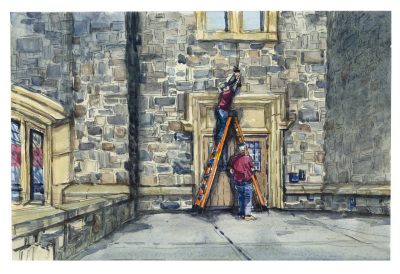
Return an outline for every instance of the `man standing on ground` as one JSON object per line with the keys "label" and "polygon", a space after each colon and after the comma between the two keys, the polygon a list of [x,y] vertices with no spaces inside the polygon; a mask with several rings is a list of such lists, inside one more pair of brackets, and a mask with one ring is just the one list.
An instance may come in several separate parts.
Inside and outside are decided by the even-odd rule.
{"label": "man standing on ground", "polygon": [[246,220],[255,220],[255,217],[251,215],[252,197],[252,178],[254,167],[252,160],[249,155],[246,155],[246,145],[242,143],[243,144],[239,144],[239,153],[231,159],[231,167],[230,171],[233,175],[234,183],[235,188],[237,192],[239,209],[239,216]]}
{"label": "man standing on ground", "polygon": [[[215,110],[216,122],[216,126],[214,136],[214,140],[217,145],[222,138],[227,119],[230,111],[234,96],[236,96],[240,91],[241,84],[240,79],[240,71],[238,67],[234,65],[233,71],[234,73],[227,78],[219,87],[221,92],[219,96],[218,103]],[[227,154],[227,146],[225,142],[222,153],[222,169],[224,172],[227,168],[228,157]]]}

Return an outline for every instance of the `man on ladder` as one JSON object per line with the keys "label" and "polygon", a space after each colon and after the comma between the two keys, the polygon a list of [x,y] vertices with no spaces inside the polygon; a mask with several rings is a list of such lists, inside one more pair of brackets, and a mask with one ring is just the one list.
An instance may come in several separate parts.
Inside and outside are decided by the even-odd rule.
{"label": "man on ladder", "polygon": [[[216,121],[216,125],[214,135],[214,141],[217,145],[219,143],[222,137],[228,116],[230,111],[234,96],[236,96],[240,91],[241,84],[240,79],[240,71],[238,67],[234,65],[233,70],[233,74],[229,76],[224,82],[220,84],[219,88],[221,92],[219,96],[218,103],[215,110]],[[222,152],[222,165],[221,170],[226,172],[228,163],[227,146],[228,145],[224,145]]]}

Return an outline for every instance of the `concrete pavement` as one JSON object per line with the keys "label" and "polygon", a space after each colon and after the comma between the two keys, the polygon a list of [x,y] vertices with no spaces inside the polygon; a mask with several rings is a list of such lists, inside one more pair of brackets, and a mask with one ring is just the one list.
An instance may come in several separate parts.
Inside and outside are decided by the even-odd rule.
{"label": "concrete pavement", "polygon": [[186,213],[166,213],[142,215],[131,221],[111,235],[89,247],[73,258],[75,260],[390,260],[390,217],[374,216],[343,216],[337,213],[273,211],[253,214],[258,218],[254,221],[246,221],[238,219],[229,212],[209,211],[202,215]]}

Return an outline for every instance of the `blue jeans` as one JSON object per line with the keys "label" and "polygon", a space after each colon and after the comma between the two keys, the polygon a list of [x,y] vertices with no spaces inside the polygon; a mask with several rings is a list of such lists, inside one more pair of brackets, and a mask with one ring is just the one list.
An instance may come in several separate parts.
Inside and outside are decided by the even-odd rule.
{"label": "blue jeans", "polygon": [[238,200],[239,211],[239,215],[251,215],[252,197],[252,193],[253,187],[251,182],[249,181],[250,182],[239,184],[235,183],[235,188],[237,192]]}
{"label": "blue jeans", "polygon": [[[216,122],[216,126],[214,136],[214,141],[218,144],[222,138],[227,120],[228,118],[228,112],[221,109],[217,107],[215,110]],[[228,152],[227,143],[228,137],[227,139],[226,137],[224,146],[222,150],[220,162],[219,166],[222,170],[226,170],[227,169],[228,161]]]}
{"label": "blue jeans", "polygon": [[217,107],[215,111],[216,121],[216,127],[215,138],[216,140],[220,140],[222,138],[225,127],[228,117],[228,112],[221,109]]}

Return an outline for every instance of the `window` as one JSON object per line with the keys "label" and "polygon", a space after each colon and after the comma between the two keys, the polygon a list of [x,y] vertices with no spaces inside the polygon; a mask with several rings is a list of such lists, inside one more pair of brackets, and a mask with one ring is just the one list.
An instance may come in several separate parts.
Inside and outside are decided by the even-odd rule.
{"label": "window", "polygon": [[245,32],[263,32],[264,30],[264,22],[263,18],[264,16],[264,12],[252,11],[245,11],[243,12],[242,13],[242,30]]}
{"label": "window", "polygon": [[224,31],[228,31],[228,27],[227,12],[221,11],[223,12],[218,11],[214,11],[212,12],[206,12],[206,29],[211,32]]}
{"label": "window", "polygon": [[45,129],[32,121],[27,121],[21,117],[16,117],[11,120],[11,198],[14,203],[24,203],[30,201],[40,201],[42,204],[45,200],[44,159],[44,133]]}
{"label": "window", "polygon": [[72,155],[71,120],[67,117],[64,109],[62,105],[39,93],[36,93],[23,87],[12,85],[11,94],[11,199],[14,207],[24,206],[29,203],[36,205],[49,204],[60,204],[62,201],[62,189],[59,185],[65,185],[73,180],[72,165]]}
{"label": "window", "polygon": [[255,171],[261,171],[261,151],[260,142],[258,141],[246,141],[245,143],[248,149],[249,154],[251,158],[253,161]]}
{"label": "window", "polygon": [[208,11],[206,12],[196,12],[197,28],[196,38],[199,40],[240,40],[263,41],[277,41],[277,12],[273,11],[245,11],[241,12],[231,11],[227,12],[221,11]]}
{"label": "window", "polygon": [[20,185],[21,163],[21,147],[20,126],[20,122],[13,120],[11,122],[11,195],[12,201],[20,201],[20,192],[21,190]]}
{"label": "window", "polygon": [[30,199],[35,200],[44,201],[44,192],[43,169],[43,134],[35,130],[31,130],[30,135],[30,158],[31,170],[30,175],[31,173],[30,184]]}

